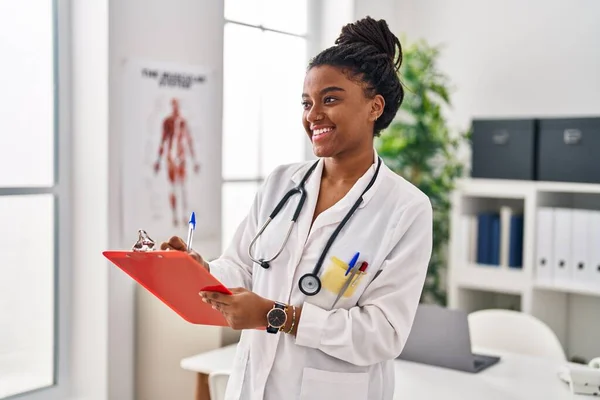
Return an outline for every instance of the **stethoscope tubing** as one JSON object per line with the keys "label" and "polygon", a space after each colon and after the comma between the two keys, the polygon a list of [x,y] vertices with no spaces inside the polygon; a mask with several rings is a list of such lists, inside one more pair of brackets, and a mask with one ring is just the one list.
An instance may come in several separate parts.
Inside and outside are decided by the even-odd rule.
{"label": "stethoscope tubing", "polygon": [[[318,163],[317,160],[311,167],[304,176],[299,184],[295,187],[289,190],[279,202],[269,216],[269,217],[254,237],[249,246],[248,250],[248,254],[251,260],[266,269],[269,268],[269,263],[277,258],[282,252],[288,240],[294,225],[296,223],[304,204],[307,196],[305,188],[305,183],[316,167]],[[252,253],[253,252],[255,243],[270,223],[279,213],[287,203],[292,196],[297,194],[300,194],[300,199],[290,222],[287,233],[279,249],[275,255],[267,259],[256,259]]]}
{"label": "stethoscope tubing", "polygon": [[317,276],[321,268],[327,254],[330,248],[337,237],[343,228],[360,205],[362,203],[364,194],[372,187],[378,174],[381,163],[381,159],[380,159],[373,177],[365,189],[364,189],[359,198],[353,205],[349,211],[344,217],[340,223],[330,237],[327,242],[314,268],[312,273]]}
{"label": "stethoscope tubing", "polygon": [[[297,186],[289,190],[279,202],[269,216],[267,220],[259,230],[252,240],[248,248],[248,254],[251,260],[266,269],[270,267],[269,263],[277,258],[282,252],[291,234],[293,227],[297,220],[305,202],[307,196],[305,188],[305,183],[319,162],[317,160],[310,168]],[[268,259],[256,259],[252,253],[257,240],[271,222],[280,212],[292,196],[300,193],[300,199],[289,225],[288,230],[282,243],[276,254]],[[320,279],[318,275],[329,250],[343,228],[362,203],[364,194],[372,187],[378,175],[382,162],[381,158],[379,158],[375,173],[364,190],[329,238],[314,267],[312,272],[303,275],[299,281],[299,287],[302,292],[307,295],[315,295],[320,291],[321,285]]]}

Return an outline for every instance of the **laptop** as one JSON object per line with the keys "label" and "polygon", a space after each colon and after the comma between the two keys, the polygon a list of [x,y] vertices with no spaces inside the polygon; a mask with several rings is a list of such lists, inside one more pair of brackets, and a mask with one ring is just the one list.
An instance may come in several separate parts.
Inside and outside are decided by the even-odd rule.
{"label": "laptop", "polygon": [[464,311],[445,308],[435,305],[419,304],[412,328],[404,348],[398,359],[416,362],[468,372],[477,373],[497,363],[501,357],[472,353],[468,321],[467,315]]}

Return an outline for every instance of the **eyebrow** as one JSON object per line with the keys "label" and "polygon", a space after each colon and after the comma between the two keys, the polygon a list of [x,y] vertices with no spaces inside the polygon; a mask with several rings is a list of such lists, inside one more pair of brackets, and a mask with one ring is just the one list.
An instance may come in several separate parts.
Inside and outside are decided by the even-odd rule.
{"label": "eyebrow", "polygon": [[[323,95],[327,93],[339,91],[344,92],[346,91],[343,88],[335,86],[330,86],[325,88],[320,91],[320,95]],[[310,96],[306,93],[304,93],[303,92],[302,97],[308,97]]]}

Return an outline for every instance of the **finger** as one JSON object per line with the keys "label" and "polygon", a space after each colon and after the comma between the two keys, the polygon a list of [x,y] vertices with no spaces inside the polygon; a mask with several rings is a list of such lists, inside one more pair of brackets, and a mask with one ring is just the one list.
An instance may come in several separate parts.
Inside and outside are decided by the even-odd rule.
{"label": "finger", "polygon": [[231,296],[222,294],[223,293],[216,292],[206,291],[204,292],[200,292],[201,296],[214,301],[225,304],[230,304],[232,300]]}
{"label": "finger", "polygon": [[223,313],[224,314],[228,314],[230,311],[231,313],[231,306],[226,304],[219,303],[215,303],[214,305],[213,303],[213,308]]}
{"label": "finger", "polygon": [[221,311],[228,311],[231,306],[227,304],[222,303],[207,299],[202,299],[204,302],[212,306],[212,308]]}
{"label": "finger", "polygon": [[185,242],[181,238],[177,236],[174,236],[169,239],[168,243],[172,248],[176,250],[183,251],[187,250],[187,246]]}
{"label": "finger", "polygon": [[208,291],[202,291],[198,294],[204,298],[211,300],[219,300],[220,296],[220,293],[216,292]]}
{"label": "finger", "polygon": [[248,290],[244,288],[240,287],[235,287],[237,288],[232,288],[228,289],[234,294],[237,294],[247,292]]}
{"label": "finger", "polygon": [[218,304],[222,306],[228,306],[231,304],[222,301],[213,299],[206,297],[202,297],[202,300],[206,303],[213,305]]}
{"label": "finger", "polygon": [[160,249],[163,250],[175,250],[168,244],[170,243],[164,242],[162,242],[160,246]]}
{"label": "finger", "polygon": [[193,259],[202,264],[203,262],[203,260],[201,256],[196,252],[192,250],[189,254]]}

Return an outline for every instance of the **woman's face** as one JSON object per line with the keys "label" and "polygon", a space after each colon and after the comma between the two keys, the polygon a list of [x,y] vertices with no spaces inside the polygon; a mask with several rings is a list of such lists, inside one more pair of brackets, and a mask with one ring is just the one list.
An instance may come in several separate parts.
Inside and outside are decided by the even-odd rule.
{"label": "woman's face", "polygon": [[354,155],[364,151],[372,151],[374,122],[383,110],[384,102],[382,96],[377,95],[372,99],[367,98],[364,93],[362,81],[349,79],[339,68],[325,65],[311,68],[307,73],[305,78],[302,97],[303,113],[303,124],[313,147],[314,154],[319,157],[333,157],[337,158]]}

